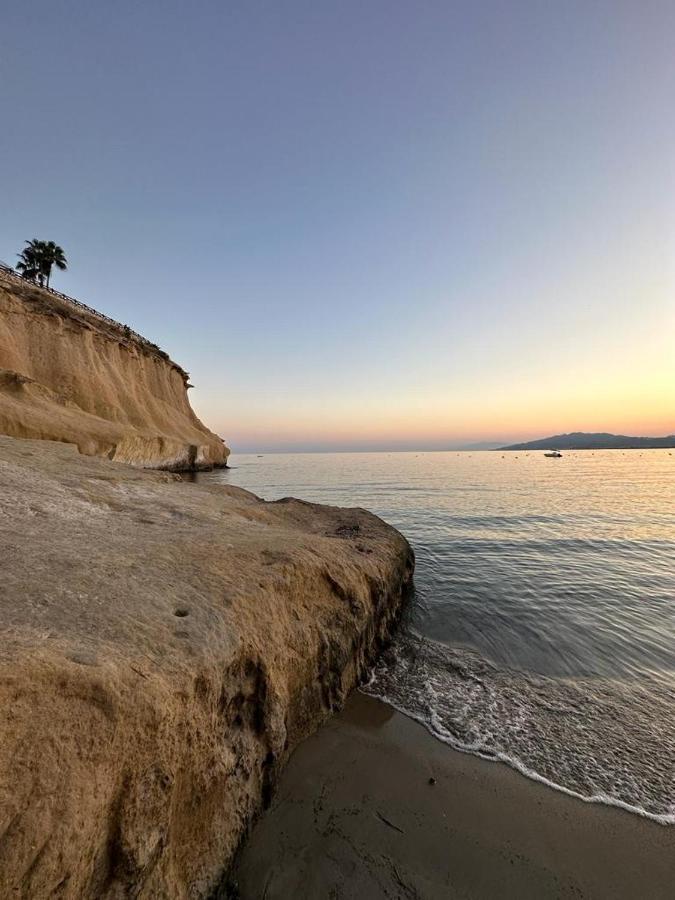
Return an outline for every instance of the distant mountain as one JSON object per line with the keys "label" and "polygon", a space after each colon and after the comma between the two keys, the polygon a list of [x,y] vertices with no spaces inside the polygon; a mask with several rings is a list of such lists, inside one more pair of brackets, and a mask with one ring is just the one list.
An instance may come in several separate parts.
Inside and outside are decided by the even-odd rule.
{"label": "distant mountain", "polygon": [[576,432],[567,434],[561,434],[533,441],[515,444],[499,448],[501,450],[542,450],[551,448],[575,450],[596,449],[626,449],[675,448],[675,434],[663,437],[636,437],[606,433],[592,433]]}

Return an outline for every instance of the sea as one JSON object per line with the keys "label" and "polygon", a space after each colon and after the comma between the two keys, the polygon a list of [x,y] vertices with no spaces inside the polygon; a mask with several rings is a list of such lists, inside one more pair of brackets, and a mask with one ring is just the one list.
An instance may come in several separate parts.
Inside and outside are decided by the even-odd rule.
{"label": "sea", "polygon": [[378,662],[364,690],[422,723],[432,734],[455,749],[508,764],[527,776],[587,801],[615,805],[665,824],[675,824],[675,450],[566,451],[561,459],[548,458],[541,452],[424,452],[233,455],[229,469],[200,474],[197,479],[239,485],[269,500],[292,496],[321,503],[369,508],[407,536],[416,554],[415,589],[395,640]]}

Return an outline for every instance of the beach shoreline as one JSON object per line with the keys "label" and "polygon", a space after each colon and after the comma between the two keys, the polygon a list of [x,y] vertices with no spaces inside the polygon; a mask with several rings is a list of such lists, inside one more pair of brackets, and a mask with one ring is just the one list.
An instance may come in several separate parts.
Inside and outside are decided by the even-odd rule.
{"label": "beach shoreline", "polygon": [[342,711],[296,749],[281,779],[271,806],[259,820],[243,848],[233,872],[233,886],[243,900],[285,898],[386,898],[517,897],[670,898],[675,877],[675,830],[615,807],[586,803],[521,775],[506,765],[458,752],[434,738],[423,726],[380,701],[355,690]]}

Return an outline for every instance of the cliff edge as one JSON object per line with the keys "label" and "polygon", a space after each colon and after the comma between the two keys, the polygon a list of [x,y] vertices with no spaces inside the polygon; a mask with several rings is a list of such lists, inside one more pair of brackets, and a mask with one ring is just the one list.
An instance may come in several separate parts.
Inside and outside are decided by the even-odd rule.
{"label": "cliff edge", "polygon": [[30,284],[0,268],[0,432],[15,437],[53,440],[76,444],[81,454],[101,456],[138,466],[178,471],[225,465],[229,452],[223,441],[200,422],[191,408],[187,396],[187,374],[156,346],[119,324],[76,302]]}
{"label": "cliff edge", "polygon": [[[0,438],[0,551],[3,561],[0,610],[0,896],[22,898],[205,898],[213,894],[257,811],[268,800],[278,772],[293,748],[342,702],[391,631],[412,572],[413,554],[402,535],[365,510],[324,507],[293,500],[268,503],[239,488],[188,484],[173,474],[144,471],[79,454],[72,445]],[[96,345],[93,335],[66,340]]]}

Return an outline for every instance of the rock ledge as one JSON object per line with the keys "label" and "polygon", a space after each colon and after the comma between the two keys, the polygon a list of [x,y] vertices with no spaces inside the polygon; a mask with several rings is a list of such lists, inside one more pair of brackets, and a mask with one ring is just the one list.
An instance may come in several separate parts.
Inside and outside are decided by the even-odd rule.
{"label": "rock ledge", "polygon": [[365,510],[322,507],[293,500],[268,503],[239,488],[187,484],[171,474],[146,472],[78,454],[73,446],[0,437],[0,546],[4,572],[0,587],[0,896],[28,898],[203,898],[214,892],[255,815],[269,797],[279,771],[293,748],[345,699],[391,631],[412,573],[413,555],[403,536]]}

